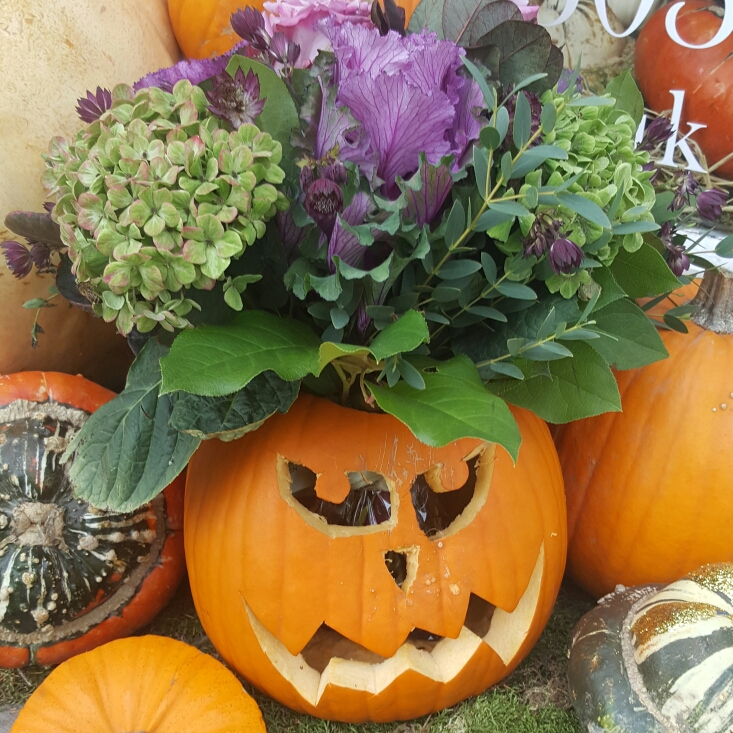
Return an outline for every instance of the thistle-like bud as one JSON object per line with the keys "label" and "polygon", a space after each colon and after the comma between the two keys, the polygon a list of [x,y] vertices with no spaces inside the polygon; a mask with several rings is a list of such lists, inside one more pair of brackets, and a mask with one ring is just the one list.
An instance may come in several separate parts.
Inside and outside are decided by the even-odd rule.
{"label": "thistle-like bud", "polygon": [[307,212],[314,220],[317,225],[326,236],[330,237],[335,223],[336,217],[343,209],[343,194],[340,187],[329,179],[319,178],[310,185],[306,193],[305,202],[305,208]]}

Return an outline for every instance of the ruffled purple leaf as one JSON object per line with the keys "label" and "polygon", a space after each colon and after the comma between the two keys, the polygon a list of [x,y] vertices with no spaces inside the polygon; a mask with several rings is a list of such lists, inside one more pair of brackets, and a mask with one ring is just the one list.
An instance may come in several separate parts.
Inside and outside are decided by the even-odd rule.
{"label": "ruffled purple leaf", "polygon": [[157,87],[167,92],[171,92],[175,84],[182,79],[188,79],[192,84],[197,85],[210,78],[222,73],[226,67],[235,48],[230,53],[210,59],[195,59],[183,60],[168,68],[158,70],[145,76],[133,85],[135,91],[148,87]]}
{"label": "ruffled purple leaf", "polygon": [[337,256],[343,261],[354,267],[358,267],[363,259],[366,248],[359,243],[358,238],[354,233],[347,231],[342,225],[343,221],[350,226],[357,226],[363,224],[371,206],[370,198],[365,192],[357,192],[352,201],[344,210],[342,214],[337,216],[334,225],[329,241],[328,250],[328,262],[331,273],[336,271],[335,264],[332,259]]}
{"label": "ruffled purple leaf", "polygon": [[449,169],[445,165],[435,166],[425,163],[420,170],[420,174],[422,181],[422,186],[418,192],[408,187],[403,188],[407,204],[406,211],[407,217],[416,221],[419,227],[432,223],[445,201],[453,185],[453,180]]}
{"label": "ruffled purple leaf", "polygon": [[349,107],[354,117],[361,122],[370,139],[371,147],[380,155],[376,175],[385,182],[385,194],[394,198],[399,192],[395,183],[396,176],[406,178],[415,173],[419,165],[419,154],[424,153],[428,161],[434,164],[451,152],[450,143],[444,134],[452,126],[455,116],[455,110],[446,94],[437,90],[424,91],[411,85],[403,75],[391,76],[381,75],[370,83],[354,76],[343,82],[339,90],[339,99]]}

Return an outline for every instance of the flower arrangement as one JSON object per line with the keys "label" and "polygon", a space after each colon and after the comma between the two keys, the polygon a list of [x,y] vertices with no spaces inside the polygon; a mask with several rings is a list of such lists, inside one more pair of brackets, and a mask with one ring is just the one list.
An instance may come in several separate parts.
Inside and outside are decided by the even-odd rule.
{"label": "flower arrangement", "polygon": [[[667,356],[662,340],[634,298],[665,295],[679,285],[687,255],[671,240],[669,208],[654,187],[648,147],[659,144],[659,130],[649,130],[641,146],[634,143],[644,104],[628,73],[611,83],[603,97],[582,96],[576,73],[562,72],[562,56],[527,8],[506,0],[478,0],[474,9],[454,0],[422,0],[405,29],[403,13],[394,5],[345,0],[328,18],[317,0],[276,0],[262,14],[247,7],[231,17],[242,42],[223,58],[182,62],[129,85],[89,93],[78,105],[84,125],[73,139],[54,138],[46,155],[49,214],[13,213],[6,223],[33,244],[3,244],[14,275],[58,265],[58,292],[116,325],[138,354],[123,392],[88,420],[66,454],[76,454],[71,473],[79,495],[99,506],[127,511],[148,501],[182,470],[202,438],[238,438],[278,411],[286,412],[301,389],[362,409],[379,409],[397,416],[422,442],[439,446],[468,435],[498,443],[516,457],[522,439],[506,402],[529,408],[548,421],[562,422],[621,408],[612,368],[631,369]],[[698,210],[712,218],[720,207],[714,191],[697,195]]]}

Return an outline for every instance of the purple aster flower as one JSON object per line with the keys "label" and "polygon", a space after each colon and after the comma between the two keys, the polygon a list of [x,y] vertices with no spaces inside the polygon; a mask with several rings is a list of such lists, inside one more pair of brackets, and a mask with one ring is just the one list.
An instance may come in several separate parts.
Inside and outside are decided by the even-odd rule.
{"label": "purple aster flower", "polygon": [[559,240],[559,237],[562,226],[562,221],[555,219],[548,219],[542,216],[538,216],[533,223],[528,234],[527,238],[524,242],[524,257],[534,256],[539,259],[543,254],[549,250],[554,242]]}
{"label": "purple aster flower", "polygon": [[183,79],[188,79],[192,84],[196,85],[224,71],[234,50],[230,53],[210,59],[191,59],[181,61],[171,67],[159,70],[145,76],[133,85],[135,91],[148,87],[158,87],[168,92],[172,91],[174,84]]}
{"label": "purple aster flower", "polygon": [[556,240],[550,245],[549,252],[549,259],[550,265],[555,273],[570,274],[581,265],[583,258],[583,253],[580,247],[569,239],[561,238]]}
{"label": "purple aster flower", "polygon": [[313,182],[305,193],[305,208],[308,214],[313,218],[317,225],[327,237],[331,236],[337,216],[343,209],[343,194],[340,187],[335,183],[327,179],[319,178]]}
{"label": "purple aster flower", "polygon": [[103,113],[112,107],[112,98],[111,91],[98,86],[96,92],[87,91],[86,97],[79,98],[76,110],[79,116],[84,122],[91,123],[100,118]]}
{"label": "purple aster flower", "polygon": [[346,263],[355,267],[360,265],[367,249],[359,243],[357,236],[343,228],[342,221],[351,226],[363,224],[372,205],[369,196],[363,192],[357,192],[350,204],[346,207],[341,215],[337,215],[329,241],[327,257],[330,271],[335,273],[336,269],[333,257],[337,256]]}
{"label": "purple aster flower", "polygon": [[[364,175],[370,179],[376,161],[376,174],[384,183],[383,194],[394,198],[400,194],[395,178],[410,178],[420,166],[420,152],[425,153],[428,162],[435,165],[445,156],[452,155],[459,162],[470,144],[478,135],[480,125],[473,112],[484,105],[480,92],[473,89],[475,82],[461,75],[463,50],[452,42],[439,40],[436,34],[427,31],[404,37],[393,31],[382,37],[377,29],[350,23],[340,26],[325,24],[336,58],[335,78],[340,82],[335,107],[346,106],[352,118],[361,125],[361,136],[352,138],[351,148],[362,148],[360,156],[351,157]],[[318,135],[319,140],[336,138],[342,160],[341,142],[350,143],[343,130],[351,126],[349,119],[342,117],[321,114]],[[320,126],[327,126],[328,133],[321,132]]]}
{"label": "purple aster flower", "polygon": [[253,123],[256,117],[260,115],[264,107],[266,99],[260,99],[260,85],[258,76],[250,69],[246,76],[240,67],[233,78],[225,71],[212,78],[212,89],[205,94],[210,103],[209,110],[217,116],[227,120],[235,130],[245,124]]}
{"label": "purple aster flower", "polygon": [[701,187],[690,171],[679,174],[676,178],[681,181],[680,182],[674,196],[673,200],[668,208],[673,211],[677,211],[690,204],[690,195],[695,194]]}
{"label": "purple aster flower", "polygon": [[718,189],[709,189],[698,194],[696,201],[696,206],[698,214],[704,219],[711,221],[716,221],[722,216],[722,206],[727,202],[727,197],[726,193]]}
{"label": "purple aster flower", "polygon": [[0,243],[6,262],[8,268],[16,279],[21,279],[27,276],[31,271],[34,263],[29,249],[21,243],[14,241],[7,241]]}
{"label": "purple aster flower", "polygon": [[650,152],[660,145],[666,142],[672,135],[674,131],[671,123],[669,119],[665,117],[656,117],[646,128],[642,140],[638,147],[641,150]]}

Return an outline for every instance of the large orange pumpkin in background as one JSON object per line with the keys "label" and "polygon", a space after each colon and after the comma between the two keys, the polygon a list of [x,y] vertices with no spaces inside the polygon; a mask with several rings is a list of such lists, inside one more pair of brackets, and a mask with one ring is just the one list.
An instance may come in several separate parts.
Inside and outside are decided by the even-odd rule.
{"label": "large orange pumpkin in background", "polygon": [[502,448],[467,438],[438,449],[424,446],[393,416],[356,411],[303,394],[287,414],[272,417],[260,429],[231,444],[212,440],[202,445],[189,465],[185,509],[186,556],[194,602],[205,630],[226,661],[252,683],[288,706],[320,717],[354,722],[406,719],[436,711],[482,691],[509,673],[531,649],[549,618],[564,570],[566,539],[564,496],[557,456],[546,425],[529,411],[514,410],[523,438],[516,467]]}
{"label": "large orange pumpkin in background", "polygon": [[73,495],[66,466],[59,461],[72,438],[90,414],[114,397],[113,393],[79,376],[48,372],[28,372],[0,377],[0,667],[18,667],[30,664],[52,665],[111,640],[129,634],[149,622],[173,595],[185,572],[182,531],[183,477],[176,478],[156,500],[131,513],[98,511]]}
{"label": "large orange pumpkin in background", "polygon": [[167,637],[145,636],[115,641],[66,662],[53,671],[28,700],[11,729],[13,733],[107,733],[114,731],[150,733],[267,733],[259,708],[232,673],[212,657],[182,642]]}
{"label": "large orange pumpkin in background", "polygon": [[636,370],[616,373],[624,412],[610,413],[564,425],[556,437],[567,492],[569,541],[568,570],[572,578],[597,598],[613,590],[618,583],[626,586],[670,582],[706,563],[733,562],[733,275],[707,272],[695,301],[700,305],[687,334],[669,331],[661,333],[670,358]]}
{"label": "large orange pumpkin in background", "polygon": [[[729,124],[733,116],[733,34],[719,44],[707,49],[689,49],[678,44],[667,33],[665,22],[671,4],[656,12],[641,30],[635,49],[635,72],[640,88],[648,106],[658,112],[673,108],[673,98],[669,90],[685,90],[685,97],[680,128],[680,137],[688,131],[687,122],[706,124],[705,128],[692,133],[692,139],[698,143],[710,167],[733,152],[733,125]],[[681,38],[691,44],[700,45],[710,40],[717,32],[722,22],[723,9],[708,0],[687,0],[677,18],[677,29]],[[733,178],[733,157],[716,170],[717,175]]]}
{"label": "large orange pumpkin in background", "polygon": [[[168,0],[170,19],[178,42],[186,57],[200,59],[220,55],[229,51],[241,40],[232,29],[230,22],[231,14],[248,5],[262,11],[265,0]],[[407,22],[420,0],[397,0],[397,5],[405,9]]]}
{"label": "large orange pumpkin in background", "polygon": [[[45,165],[40,155],[47,151],[49,140],[56,135],[73,135],[83,125],[75,110],[77,99],[98,86],[110,87],[121,82],[133,83],[143,75],[178,61],[180,53],[171,29],[164,0],[127,0],[123,2],[102,2],[95,0],[5,0],[2,4],[2,42],[0,46],[0,67],[3,71],[3,82],[0,86],[0,241],[17,239],[1,225],[6,215],[13,210],[41,211],[45,195],[40,181]],[[35,312],[21,307],[26,300],[46,298],[54,277],[31,275],[18,282],[0,259],[0,331],[4,337],[0,353],[0,374],[41,368],[79,373],[113,388],[122,387],[130,359],[124,339],[117,336],[113,326],[78,309],[70,309],[60,296],[55,298],[56,307],[42,310],[39,321],[45,331],[36,350],[32,350],[30,334]]]}

